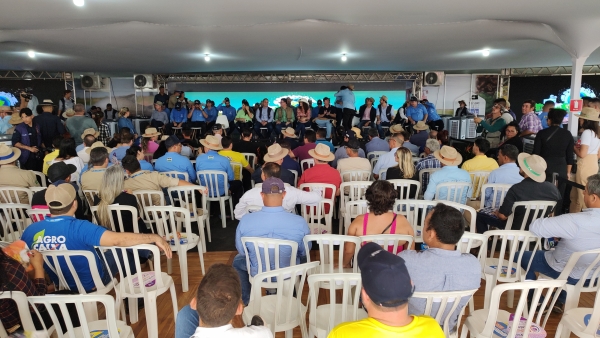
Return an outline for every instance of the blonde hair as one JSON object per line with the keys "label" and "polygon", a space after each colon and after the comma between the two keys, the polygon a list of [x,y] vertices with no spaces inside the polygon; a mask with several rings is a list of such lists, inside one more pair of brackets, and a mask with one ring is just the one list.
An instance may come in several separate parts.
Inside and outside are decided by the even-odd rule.
{"label": "blonde hair", "polygon": [[119,112],[119,116],[123,117],[127,112],[131,112],[130,111],[128,107],[122,107]]}
{"label": "blonde hair", "polygon": [[403,179],[410,179],[414,176],[415,172],[415,168],[414,164],[412,160],[412,155],[411,151],[403,147],[399,147],[396,152],[396,156],[398,159],[398,165],[403,174]]}
{"label": "blonde hair", "polygon": [[106,169],[99,192],[100,203],[98,205],[98,221],[100,225],[110,230],[110,220],[111,216],[109,213],[108,206],[112,204],[116,198],[123,192],[124,180],[124,168],[120,165],[114,165]]}

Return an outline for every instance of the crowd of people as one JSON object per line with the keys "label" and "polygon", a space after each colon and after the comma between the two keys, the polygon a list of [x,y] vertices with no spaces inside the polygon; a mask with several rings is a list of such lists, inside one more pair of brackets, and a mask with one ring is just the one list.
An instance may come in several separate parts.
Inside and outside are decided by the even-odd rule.
{"label": "crowd of people", "polygon": [[[529,279],[536,279],[536,272],[557,278],[573,252],[600,248],[600,231],[594,227],[600,216],[600,178],[598,174],[600,109],[587,105],[579,116],[580,135],[577,142],[561,124],[567,112],[544,105],[544,115],[534,114],[535,101],[527,100],[522,105],[523,116],[519,122],[503,98],[496,100],[487,118],[474,117],[482,134],[467,153],[450,145],[443,122],[432,103],[412,97],[396,111],[383,95],[376,107],[374,98],[368,98],[363,106],[356,109],[352,85],[344,86],[332,97],[317,101],[317,107],[301,99],[295,107],[290,100],[282,99],[274,110],[267,99],[252,107],[245,99],[237,111],[226,97],[217,108],[212,100],[190,102],[180,90],[168,96],[162,87],[156,96],[150,126],[137,132],[127,109],[86,112],[84,106],[73,101],[68,90],[56,105],[44,99],[37,117],[27,107],[1,119],[15,125],[11,147],[0,143],[0,187],[40,187],[38,170],[49,180],[49,188],[35,192],[32,199],[20,192],[18,202],[47,210],[52,216],[27,226],[21,238],[31,250],[32,276],[0,250],[0,290],[25,292],[29,296],[57,292],[58,276],[41,261],[41,252],[49,250],[83,250],[96,253],[96,246],[131,246],[153,242],[170,258],[172,248],[150,225],[126,212],[115,232],[110,230],[110,205],[117,204],[142,209],[132,192],[141,190],[164,191],[164,203],[177,204],[165,190],[177,186],[203,186],[199,193],[212,197],[230,194],[235,210],[231,217],[238,220],[234,242],[238,253],[231,266],[214,264],[202,279],[195,298],[177,314],[176,337],[205,337],[220,334],[271,337],[271,331],[260,326],[262,318],[253,318],[253,326],[236,329],[231,325],[233,317],[240,314],[250,301],[251,279],[259,272],[257,253],[243,246],[242,237],[261,237],[298,242],[296,265],[308,261],[303,239],[312,232],[306,219],[298,215],[299,206],[319,206],[323,200],[346,199],[347,192],[340,188],[354,170],[366,174],[358,180],[374,180],[363,193],[369,210],[342,229],[347,235],[399,234],[422,237],[423,247],[400,242],[397,250],[364,242],[354,262],[355,245],[346,245],[340,265],[346,268],[360,267],[362,281],[361,300],[369,318],[339,325],[331,331],[330,337],[374,336],[376,332],[417,337],[444,337],[442,329],[436,321],[424,315],[424,302],[410,298],[415,291],[460,291],[480,288],[481,265],[475,256],[455,250],[468,227],[462,212],[442,202],[451,198],[449,188],[439,189],[441,184],[456,182],[472,183],[474,172],[489,172],[487,182],[512,185],[500,200],[490,191],[481,192],[485,207],[476,213],[476,232],[524,224],[523,228],[543,238],[560,238],[552,251],[527,252],[523,261]],[[403,213],[392,210],[400,194],[408,198],[441,201],[427,212],[422,230],[418,234]],[[108,254],[102,259],[96,254],[97,272],[105,285],[114,278],[122,261]],[[0,300],[0,317],[8,333],[22,329],[14,302]],[[524,201],[546,201],[558,203],[538,220],[530,219],[515,203]],[[86,293],[96,289],[88,263],[74,265]],[[422,196],[413,188],[404,194],[390,180],[420,180]],[[534,154],[524,153],[522,137],[535,134]],[[584,261],[574,269],[567,283],[576,284],[586,266]],[[103,117],[118,119],[118,132],[111,136]],[[471,204],[472,190],[467,189],[457,198],[461,204]],[[302,189],[305,183],[333,185],[333,189]],[[207,170],[223,172],[214,183],[201,173]],[[565,182],[552,184],[553,174],[573,182],[568,193]],[[288,247],[280,252],[280,262],[289,261],[292,253]],[[220,112],[228,118],[228,127],[215,122]],[[98,206],[95,224],[91,222],[90,206]],[[324,204],[323,214],[332,214],[336,205]],[[454,331],[459,320],[457,312],[449,323]],[[566,299],[562,295],[554,309],[560,311]],[[456,115],[468,115],[463,101]],[[155,193],[150,203],[159,205],[162,199]],[[212,217],[228,217],[212,207]],[[83,195],[84,191],[96,191],[91,201]],[[73,279],[68,277],[69,289],[78,290]],[[562,204],[569,202],[568,214],[562,215]],[[35,323],[39,327],[51,318],[43,317]],[[139,254],[142,262],[153,258],[146,254]],[[422,178],[425,169],[436,170]]]}

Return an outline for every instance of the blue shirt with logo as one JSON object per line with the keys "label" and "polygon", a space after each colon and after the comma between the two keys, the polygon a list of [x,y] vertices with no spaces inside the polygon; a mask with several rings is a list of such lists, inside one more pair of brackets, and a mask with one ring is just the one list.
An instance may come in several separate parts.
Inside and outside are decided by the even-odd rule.
{"label": "blue shirt with logo", "polygon": [[405,109],[407,117],[411,117],[415,122],[422,121],[425,116],[428,112],[424,105],[418,103],[416,107],[414,107],[410,105]]}
{"label": "blue shirt with logo", "polygon": [[[209,150],[208,152],[197,157],[196,162],[196,171],[211,170],[215,170],[222,171],[227,173],[227,180],[230,181],[234,180],[234,173],[228,158],[221,155],[217,152],[213,150]],[[200,176],[200,185],[207,186],[209,190],[210,197],[224,196],[225,190],[229,188],[228,182],[226,187],[222,176],[218,176],[217,190],[213,189],[215,187],[209,187],[204,177]]]}
{"label": "blue shirt with logo", "polygon": [[234,120],[237,113],[237,110],[232,106],[230,105],[228,108],[226,105],[221,104],[215,108],[218,108],[215,110],[220,111],[222,111],[223,115],[225,115],[230,122]]}
{"label": "blue shirt with logo", "polygon": [[123,146],[121,146],[116,148],[111,151],[109,159],[109,162],[116,163],[120,163],[120,162],[126,155],[126,151],[131,147],[127,145]]}
{"label": "blue shirt with logo", "polygon": [[188,111],[186,107],[182,106],[183,107],[179,110],[174,109],[171,111],[170,118],[171,122],[176,123],[187,122],[187,115]]}
{"label": "blue shirt with logo", "polygon": [[206,118],[206,122],[212,122],[216,120],[218,113],[217,109],[215,107],[207,108],[205,106],[204,110],[208,116],[208,118]]}
{"label": "blue shirt with logo", "polygon": [[202,110],[194,108],[192,112],[191,122],[205,122],[205,120]]}
{"label": "blue shirt with logo", "polygon": [[[164,155],[156,160],[154,167],[155,170],[159,172],[177,171],[180,172],[188,173],[189,178],[189,182],[195,183],[196,179],[196,173],[191,162],[187,157],[183,156],[178,153],[174,152],[168,152]],[[180,174],[179,179],[184,181],[184,176]]]}
{"label": "blue shirt with logo", "polygon": [[[107,229],[92,223],[86,220],[81,220],[71,216],[54,216],[32,224],[25,229],[21,238],[30,248],[41,252],[53,250],[66,251],[78,250],[91,252],[95,254],[96,264],[98,268],[100,277],[104,277],[104,272],[102,268],[103,264],[95,251],[95,246],[99,246],[101,237]],[[83,287],[88,291],[92,290],[95,287],[86,257],[73,257],[72,262]],[[66,263],[61,258],[60,263],[62,271],[68,285],[71,290],[77,290],[76,284]],[[54,283],[58,286],[58,278],[45,264],[45,269]]]}
{"label": "blue shirt with logo", "polygon": [[428,115],[427,122],[436,121],[441,119],[437,112],[436,108],[434,104],[430,102],[429,102],[425,104]]}

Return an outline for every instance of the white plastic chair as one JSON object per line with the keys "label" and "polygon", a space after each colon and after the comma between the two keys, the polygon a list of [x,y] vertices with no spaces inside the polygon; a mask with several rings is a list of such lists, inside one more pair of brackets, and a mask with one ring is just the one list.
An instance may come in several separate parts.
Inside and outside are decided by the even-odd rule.
{"label": "white plastic chair", "polygon": [[[262,296],[262,288],[257,286],[259,283],[254,282],[249,303],[243,312],[242,317],[245,323],[250,323],[253,316],[258,315],[262,318],[265,324],[272,332],[274,338],[276,332],[285,331],[286,338],[292,338],[294,328],[300,326],[303,338],[306,334],[306,323],[305,318],[306,308],[302,303],[300,299],[302,294],[308,272],[318,266],[319,262],[312,262],[288,267],[259,274],[254,276],[254,281],[262,281],[267,279],[276,278],[276,294],[272,295]],[[295,292],[299,297],[294,297]]]}
{"label": "white plastic chair", "polygon": [[[241,240],[246,260],[246,265],[249,275],[251,271],[251,254],[254,259],[258,274],[275,270],[285,267],[296,265],[298,247],[298,243],[293,241],[270,238],[254,237],[242,237]],[[261,287],[270,288],[276,287],[276,283],[269,280],[262,280]],[[290,250],[290,260],[283,260],[281,256],[287,254],[284,251]],[[253,283],[252,275],[249,282]],[[310,251],[306,251],[307,255]],[[267,252],[265,254],[265,247]]]}
{"label": "white plastic chair", "polygon": [[[322,234],[327,233],[332,234],[332,220],[333,209],[335,205],[336,188],[334,184],[312,183],[305,183],[297,187],[301,190],[320,192],[322,199],[318,205],[301,205],[302,215],[307,222],[310,229],[311,229],[311,233],[317,233]],[[325,195],[331,192],[329,199]],[[322,223],[321,219],[325,219],[325,224]],[[326,207],[329,207],[329,212],[326,212]]]}
{"label": "white plastic chair", "polygon": [[0,188],[0,201],[3,203],[29,204],[31,204],[33,193],[29,188],[19,187],[4,186]]}
{"label": "white plastic chair", "polygon": [[167,171],[165,172],[161,172],[161,174],[163,174],[169,177],[175,178],[177,179],[184,180],[189,182],[189,175],[187,172],[171,171]]}
{"label": "white plastic chair", "polygon": [[[99,206],[94,206],[90,207],[91,212],[94,223],[106,227],[110,226],[110,229],[114,232],[125,232],[124,228],[123,215],[124,212],[131,214],[131,218],[133,221],[133,225],[132,223],[134,233],[140,233],[140,232],[137,220],[138,218],[138,210],[134,207],[125,205],[113,204],[108,206],[108,212],[110,224],[99,224],[98,216],[98,212]],[[115,213],[117,218],[115,220],[113,212]]]}
{"label": "white plastic chair", "polygon": [[407,199],[411,199],[410,195],[411,190],[416,189],[415,195],[411,198],[416,200],[420,194],[421,187],[421,183],[417,181],[408,179],[392,179],[386,181],[392,183],[398,192],[398,195],[397,199],[402,200]]}
{"label": "white plastic chair", "polygon": [[[507,192],[512,186],[512,184],[488,183],[481,185],[480,198],[481,196],[480,209],[482,209],[485,207],[492,207],[495,209],[499,209],[503,202]],[[491,205],[486,205],[485,202],[486,191],[491,188]]]}
{"label": "white plastic chair", "polygon": [[0,204],[0,223],[2,230],[2,236],[0,236],[0,241],[12,242],[20,239],[25,229],[31,222],[31,221],[27,212],[30,208],[30,205],[24,204],[2,203],[4,204]]}
{"label": "white plastic chair", "polygon": [[343,224],[342,219],[340,216],[340,223],[339,234],[347,235],[349,227],[353,219],[368,212],[368,206],[366,200],[359,200],[357,201],[350,201],[345,203],[345,210],[343,214]]}
{"label": "white plastic chair", "polygon": [[365,181],[370,181],[371,179],[371,174],[372,174],[370,170],[348,170],[346,171],[340,172],[341,178],[342,178],[342,182]]}
{"label": "white plastic chair", "polygon": [[[528,231],[512,230],[492,230],[484,233],[488,238],[488,243],[491,238],[492,242],[489,253],[484,252],[485,257],[484,264],[484,276],[486,284],[484,304],[484,308],[488,310],[492,289],[498,282],[511,283],[523,281],[536,251],[540,248],[540,239],[532,233]],[[523,258],[523,253],[528,249],[533,241],[534,245],[530,260],[527,265],[527,269],[523,269],[521,265]],[[513,307],[514,294],[510,291],[507,298],[507,306],[511,308]],[[499,244],[499,252],[496,257],[497,248],[496,244]],[[516,262],[513,261],[516,257]]]}
{"label": "white plastic chair", "polygon": [[310,159],[301,160],[300,165],[302,172],[303,172],[308,169],[314,166],[315,164],[314,159],[310,158]]}
{"label": "white plastic chair", "polygon": [[216,123],[221,124],[222,128],[224,129],[228,129],[229,127],[229,122],[226,115],[218,115],[216,121]]}
{"label": "white plastic chair", "polygon": [[414,292],[411,298],[411,302],[425,302],[423,314],[434,318],[442,328],[446,337],[457,337],[457,333],[466,305],[472,298],[474,294],[478,289],[455,291],[431,292]]}
{"label": "white plastic chair", "polygon": [[429,179],[433,173],[440,170],[442,168],[430,168],[428,169],[423,169],[419,171],[419,181],[421,184],[421,194],[419,198],[422,198],[423,195],[426,190],[428,185]]}
{"label": "white plastic chair", "polygon": [[[4,292],[0,293],[0,299],[10,299],[14,302],[17,307],[18,312],[21,323],[21,327],[24,331],[29,332],[34,332],[39,333],[39,331],[36,332],[29,306],[27,296],[24,292],[20,291],[12,291],[8,292]],[[0,337],[5,338],[9,337],[1,321],[0,324]],[[47,328],[46,332],[49,336],[54,330],[54,326]]]}
{"label": "white plastic chair", "polygon": [[230,166],[231,166],[234,173],[234,177],[236,176],[242,178],[242,173],[243,167],[242,163],[233,161],[230,161]]}
{"label": "white plastic chair", "polygon": [[[571,308],[567,310],[565,305],[565,312],[564,312],[556,330],[555,337],[570,337],[571,333],[581,338],[594,338],[598,337],[598,329],[600,325],[600,292],[596,291],[596,295],[593,308]],[[586,322],[586,316],[587,318],[587,325]]]}
{"label": "white plastic chair", "polygon": [[246,160],[250,165],[251,168],[255,168],[255,167],[257,164],[257,158],[256,154],[252,153],[242,153]]}
{"label": "white plastic chair", "polygon": [[[319,258],[320,260],[319,273],[354,273],[358,272],[357,255],[361,246],[361,242],[360,238],[355,236],[337,235],[332,234],[324,235],[317,234],[315,235],[305,235],[303,241],[306,252],[310,252],[309,243],[314,242],[319,245]],[[352,268],[344,268],[342,262],[343,264],[344,251],[347,245],[354,245],[353,264]],[[336,254],[333,246],[339,246]],[[307,255],[307,261],[310,262],[310,255]]]}
{"label": "white plastic chair", "polygon": [[[466,253],[470,254],[472,249],[479,247],[477,258],[480,264],[481,270],[481,277],[484,281],[485,279],[484,269],[485,265],[485,261],[487,257],[487,244],[488,236],[482,234],[465,231],[462,236],[460,241],[456,244],[456,251],[460,251],[462,253]],[[474,302],[472,298],[469,302],[470,313],[474,312]]]}
{"label": "white plastic chair", "polygon": [[367,235],[359,236],[360,242],[374,242],[381,246],[386,250],[392,253],[396,254],[398,251],[398,247],[403,247],[407,249],[411,249],[414,241],[414,237],[410,235],[394,234],[378,234],[374,235]]}
{"label": "white plastic chair", "polygon": [[379,157],[384,154],[389,153],[385,151],[373,151],[368,153],[366,158],[369,159],[369,160],[371,164],[371,168],[375,169],[374,168],[375,166],[378,161]]}
{"label": "white plastic chair", "polygon": [[[31,296],[26,298],[31,305],[43,305],[51,318],[55,328],[54,332],[59,338],[66,337],[84,337],[95,336],[104,332],[111,337],[134,338],[133,330],[123,322],[118,320],[113,310],[115,307],[115,302],[112,296],[108,295],[89,295],[71,295]],[[96,318],[92,318],[83,310],[86,308],[97,308],[99,302],[101,303],[105,313],[106,319],[100,320]],[[72,320],[68,314],[67,308],[67,304],[74,304],[77,311],[80,327],[74,328]],[[61,331],[59,318],[65,322],[67,331],[63,334]],[[61,313],[57,313],[52,305],[59,307]],[[34,306],[35,311],[39,318],[41,318],[38,309]]]}
{"label": "white plastic chair", "polygon": [[[226,228],[226,214],[225,201],[229,202],[230,213],[232,218],[234,217],[232,198],[229,194],[227,173],[223,171],[209,170],[197,171],[198,183],[208,188],[208,193],[206,196],[206,208],[207,218],[210,214],[210,202],[215,201],[219,202],[221,219],[223,228]],[[219,187],[219,178],[221,178],[224,185],[224,187]]]}
{"label": "white plastic chair", "polygon": [[[466,204],[466,202],[469,197],[470,192],[472,191],[472,187],[470,182],[446,182],[437,185],[434,200],[439,201],[448,201]],[[440,193],[445,190],[447,192],[445,200],[440,199]]]}
{"label": "white plastic chair", "polygon": [[47,189],[47,187],[30,187],[27,189],[31,190],[32,194],[32,196],[36,193],[40,191],[43,191]]}
{"label": "white plastic chair", "polygon": [[201,195],[201,203],[199,208],[196,197],[196,191],[200,192],[204,187],[196,185],[192,186],[180,186],[168,188],[168,195],[172,197],[176,196],[175,198],[181,207],[189,209],[191,222],[196,222],[198,226],[202,243],[203,252],[206,252],[206,244],[205,227],[208,237],[208,241],[211,242],[211,234],[209,217],[207,217],[207,203],[205,195]]}
{"label": "white plastic chair", "polygon": [[146,226],[150,228],[153,233],[156,233],[156,220],[149,218],[150,216],[145,210],[145,208],[153,206],[165,206],[165,198],[164,194],[162,190],[137,190],[132,192],[137,200],[138,206],[140,209],[140,215]]}
{"label": "white plastic chair", "polygon": [[393,212],[397,214],[404,215],[413,228],[415,243],[423,243],[422,234],[423,228],[425,224],[425,218],[430,209],[440,202],[438,201],[410,200],[397,200],[394,205]]}
{"label": "white plastic chair", "polygon": [[89,206],[94,206],[94,199],[97,195],[99,198],[99,191],[97,190],[83,190],[83,194]]}
{"label": "white plastic chair", "polygon": [[476,234],[476,223],[477,211],[472,207],[467,205],[454,202],[446,201],[442,201],[442,203],[452,207],[458,210],[462,213],[468,212],[470,215],[470,219],[469,228],[466,230]]}
{"label": "white plastic chair", "polygon": [[[475,311],[467,317],[462,327],[461,334],[461,338],[466,338],[468,334],[472,337],[485,338],[499,337],[493,332],[504,327],[506,337],[516,337],[517,331],[522,334],[517,337],[528,338],[532,323],[543,329],[546,324],[561,287],[565,284],[565,281],[546,280],[542,281],[537,281],[515,282],[495,286],[491,294],[491,301],[489,307]],[[515,290],[520,291],[520,295],[517,307],[512,314],[507,311],[499,309],[500,305],[500,298],[504,292],[514,293]],[[528,304],[527,297],[530,290],[534,291],[532,302]],[[544,299],[541,306],[537,308],[542,295],[544,293]],[[510,316],[514,316],[514,321],[510,321]],[[517,328],[523,327],[522,331]],[[551,297],[554,291],[555,296]]]}
{"label": "white plastic chair", "polygon": [[41,172],[37,171],[32,171],[39,179],[40,183],[42,187],[47,187],[47,179],[46,175]]}
{"label": "white plastic chair", "polygon": [[294,176],[294,187],[297,187],[298,179],[298,172],[296,170],[288,169]]}
{"label": "white plastic chair", "polygon": [[27,210],[27,214],[32,223],[38,222],[45,219],[46,217],[50,217],[50,212],[48,208],[44,209],[29,209]]}
{"label": "white plastic chair", "polygon": [[364,196],[367,190],[373,182],[371,181],[352,181],[350,182],[343,182],[340,186],[340,191],[344,193],[340,195],[340,207],[338,215],[339,220],[340,224],[339,230],[339,234],[341,234],[344,227],[350,225],[345,220],[346,204],[353,201],[364,200]]}
{"label": "white plastic chair", "polygon": [[[177,253],[179,259],[182,283],[182,291],[186,293],[189,289],[187,251],[197,246],[200,260],[202,275],[206,274],[205,273],[202,243],[198,235],[192,233],[191,226],[190,213],[188,209],[184,208],[167,206],[146,207],[146,211],[150,214],[152,218],[157,220],[157,229],[158,235],[165,237],[170,243],[172,251]],[[172,274],[172,259],[167,259],[167,273]],[[181,233],[181,239],[178,239],[177,233]],[[182,227],[186,228],[182,233]]]}
{"label": "white plastic chair", "polygon": [[[556,201],[521,201],[513,203],[512,214],[508,217],[505,229],[509,230],[514,228],[515,229],[524,230],[528,225],[536,220],[541,218],[546,217],[551,213],[556,205]],[[514,221],[514,216],[517,208],[525,209],[525,213],[521,223],[518,227],[514,227],[513,223]]]}
{"label": "white plastic chair", "polygon": [[[130,319],[131,323],[136,323],[138,320],[138,298],[144,299],[144,308],[148,332],[148,337],[156,338],[159,337],[158,326],[157,297],[165,292],[170,291],[174,314],[173,320],[175,322],[178,310],[177,303],[177,297],[173,280],[167,273],[161,271],[160,256],[160,251],[156,245],[143,244],[130,247],[97,247],[105,259],[106,252],[111,252],[113,257],[118,257],[119,253],[123,259],[123,264],[117,264],[120,277],[120,282],[114,281],[115,285],[116,304],[114,309],[118,318],[119,308],[121,311],[122,318],[125,319],[125,308],[121,306],[124,299],[128,299]],[[143,271],[140,262],[140,251],[144,250],[151,251],[154,260],[153,271]],[[135,275],[131,270],[131,262],[135,267]],[[130,257],[129,252],[134,261],[130,262]]]}
{"label": "white plastic chair", "polygon": [[[308,277],[309,294],[308,298],[309,316],[309,333],[308,337],[326,338],[329,332],[338,324],[363,319],[368,316],[366,312],[363,308],[359,308],[360,298],[360,291],[362,284],[361,275],[358,273],[335,273],[333,274],[313,274]],[[321,305],[317,305],[319,298],[319,292],[323,285],[328,285],[329,292],[327,292],[329,299],[328,304]],[[342,295],[338,299],[336,290],[342,290]]]}
{"label": "white plastic chair", "polygon": [[474,171],[469,173],[471,177],[472,187],[472,192],[471,199],[474,200],[478,199],[481,195],[481,187],[485,184],[486,184],[491,171]]}

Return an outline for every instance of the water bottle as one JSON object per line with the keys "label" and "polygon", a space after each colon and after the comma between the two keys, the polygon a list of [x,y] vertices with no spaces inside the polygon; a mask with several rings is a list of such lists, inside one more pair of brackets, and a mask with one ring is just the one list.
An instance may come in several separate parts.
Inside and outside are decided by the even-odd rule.
{"label": "water bottle", "polygon": [[428,249],[429,248],[427,244],[423,243],[421,245],[421,250],[424,251]]}

